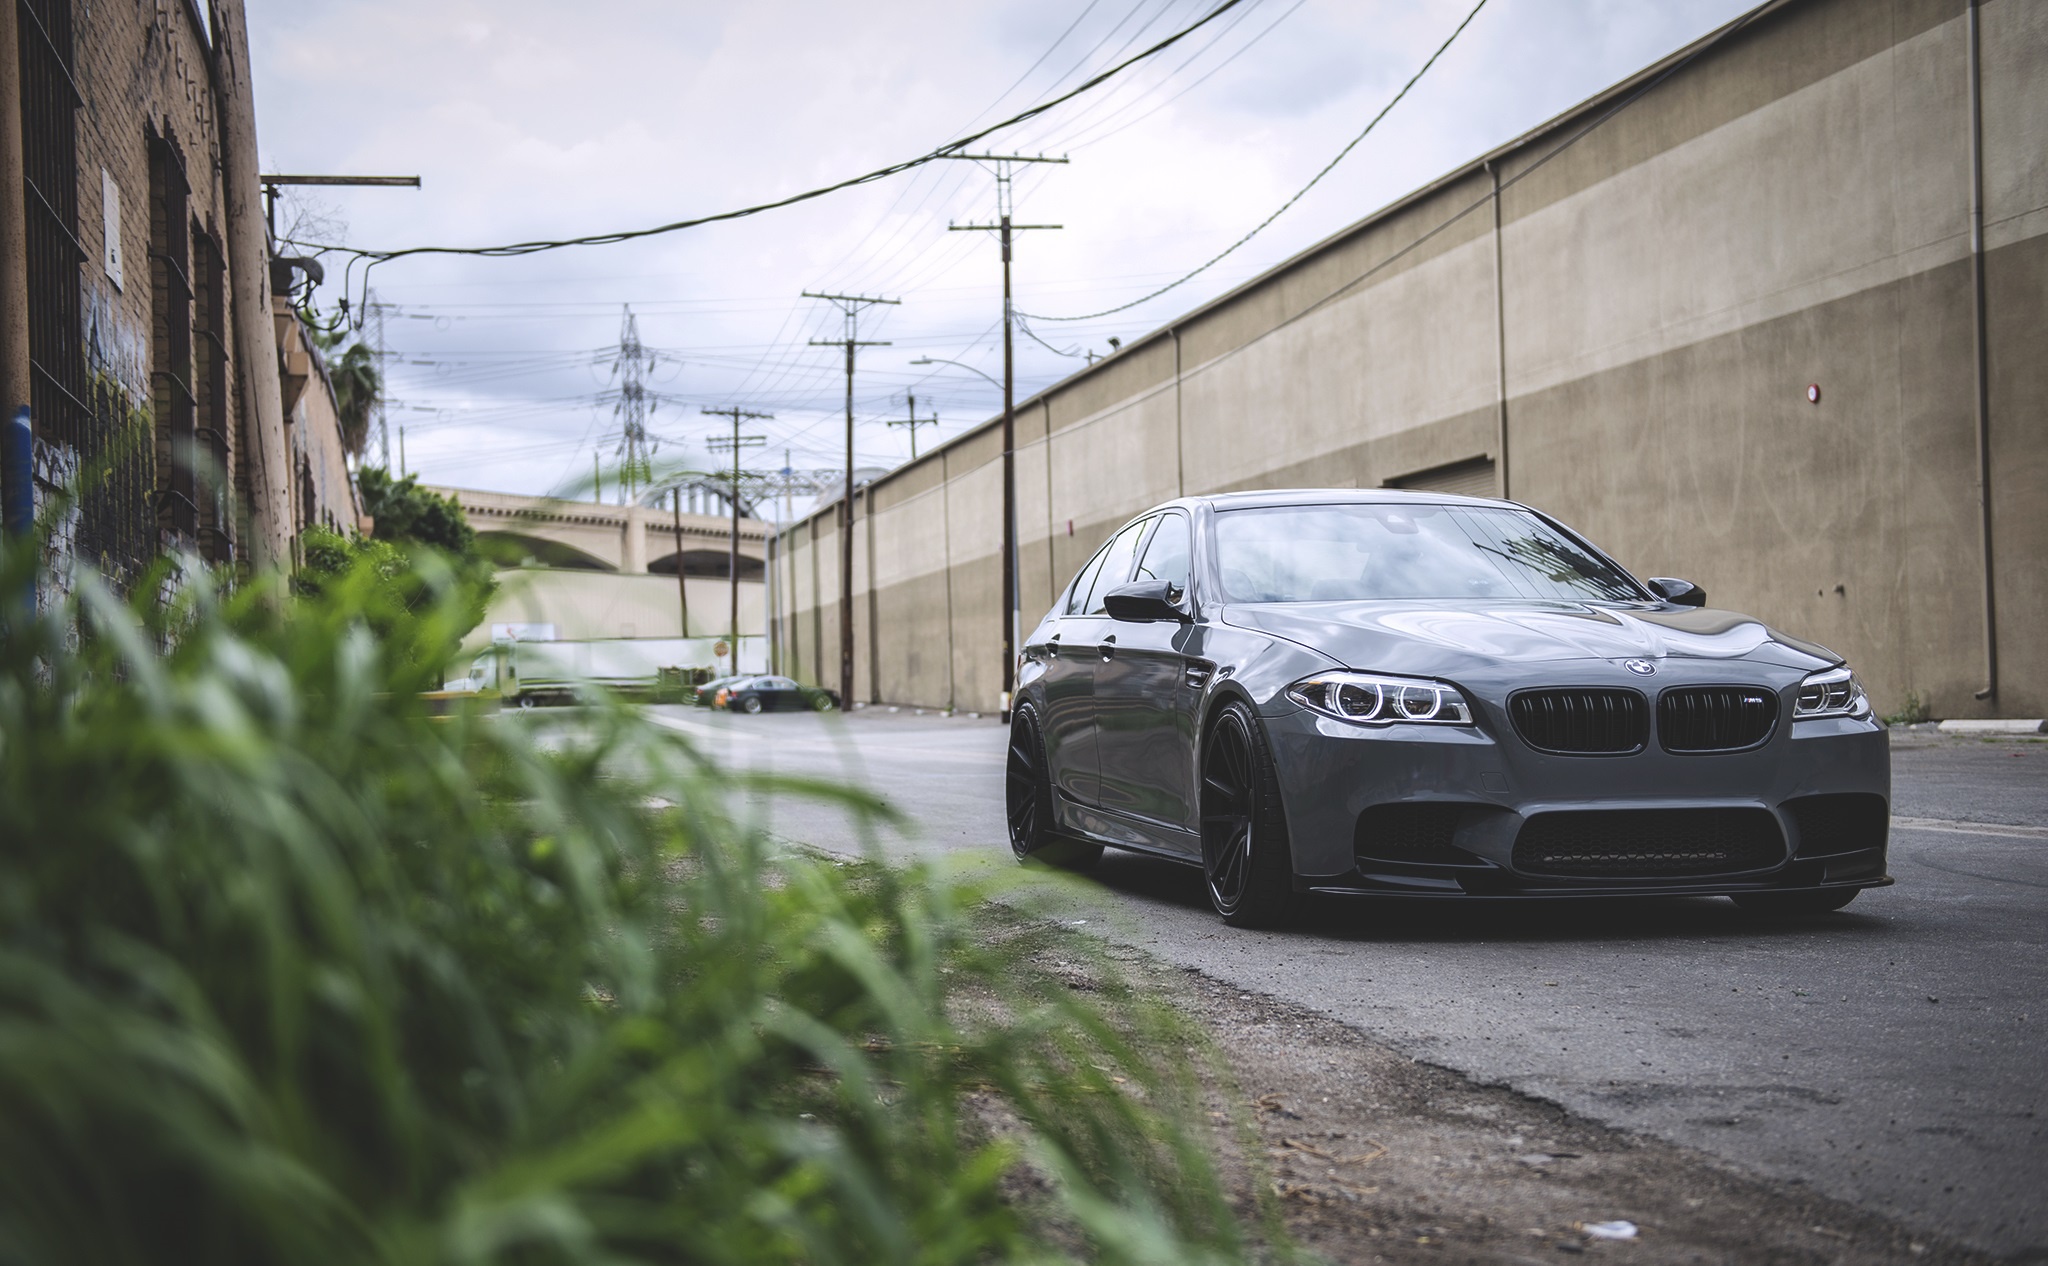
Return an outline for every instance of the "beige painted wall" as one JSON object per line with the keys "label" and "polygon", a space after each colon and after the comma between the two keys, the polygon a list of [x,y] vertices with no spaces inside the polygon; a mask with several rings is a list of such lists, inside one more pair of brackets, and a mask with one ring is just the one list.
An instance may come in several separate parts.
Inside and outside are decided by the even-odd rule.
{"label": "beige painted wall", "polygon": [[[1973,365],[1966,50],[1961,4],[1935,0],[1796,0],[1768,5],[1710,47],[1684,52],[1020,405],[1017,420],[1020,583],[1028,626],[1111,529],[1171,496],[1263,486],[1376,486],[1421,469],[1485,455],[1503,467],[1510,495],[1575,523],[1640,574],[1686,575],[1716,602],[1830,644],[1852,659],[1887,712],[1916,696],[1940,716],[2044,715],[2048,701],[2048,425],[2048,4],[1990,0],[1981,8],[1992,524],[2001,689],[1994,700],[1973,697],[1988,682]],[[857,505],[856,540],[876,561],[856,568],[857,698],[991,711],[1000,688],[999,429],[992,423],[885,477]],[[837,680],[835,527],[830,512],[793,532],[786,642],[800,651],[791,670]],[[1585,126],[1680,61],[1688,62],[1594,130]]]}
{"label": "beige painted wall", "polygon": [[[490,623],[553,623],[558,640],[715,636],[727,633],[731,596],[725,579],[687,578],[690,624],[687,634],[681,628],[681,604],[674,576],[636,575],[570,569],[530,568],[498,571],[499,588],[479,629],[486,640]],[[740,634],[750,635],[762,633],[765,586],[760,582],[740,582]]]}

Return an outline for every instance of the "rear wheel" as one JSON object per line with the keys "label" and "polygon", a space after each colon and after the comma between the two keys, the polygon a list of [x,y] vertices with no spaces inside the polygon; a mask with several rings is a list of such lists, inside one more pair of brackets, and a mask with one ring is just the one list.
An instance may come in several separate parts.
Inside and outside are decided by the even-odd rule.
{"label": "rear wheel", "polygon": [[1232,926],[1263,927],[1283,922],[1295,907],[1291,853],[1271,757],[1255,717],[1244,702],[1232,701],[1219,712],[1210,729],[1202,758],[1201,835],[1206,885],[1213,908]]}
{"label": "rear wheel", "polygon": [[1055,829],[1052,786],[1043,738],[1034,709],[1027,705],[1013,711],[1006,772],[1006,803],[1009,835],[1014,855],[1023,863],[1050,865],[1071,870],[1086,870],[1101,859],[1102,846],[1059,837]]}
{"label": "rear wheel", "polygon": [[740,709],[744,712],[750,714],[759,714],[763,709],[763,704],[758,695],[747,695],[740,702]]}
{"label": "rear wheel", "polygon": [[1730,894],[1734,903],[1745,912],[1763,915],[1791,916],[1823,914],[1843,909],[1859,895],[1860,889],[1850,888],[1787,892],[1771,892]]}

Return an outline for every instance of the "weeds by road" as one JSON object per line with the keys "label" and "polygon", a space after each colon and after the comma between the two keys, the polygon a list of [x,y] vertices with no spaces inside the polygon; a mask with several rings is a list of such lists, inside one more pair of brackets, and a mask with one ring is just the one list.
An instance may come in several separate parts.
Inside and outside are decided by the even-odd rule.
{"label": "weeds by road", "polygon": [[[1088,1260],[1164,1264],[1240,1261],[1246,1238],[1217,1181],[1173,1017],[1132,997],[1112,1010],[975,931],[978,890],[916,868],[862,870],[774,854],[725,812],[730,782],[679,739],[620,707],[587,710],[576,742],[548,747],[478,709],[435,718],[425,703],[464,628],[469,597],[448,571],[426,564],[398,587],[361,567],[297,598],[259,582],[229,594],[194,572],[175,604],[123,603],[89,577],[46,614],[22,609],[32,560],[19,550],[0,563],[0,924],[0,1263],[493,1262],[925,1263]],[[847,812],[872,817],[874,803],[840,792]],[[650,773],[622,777],[623,751]]]}

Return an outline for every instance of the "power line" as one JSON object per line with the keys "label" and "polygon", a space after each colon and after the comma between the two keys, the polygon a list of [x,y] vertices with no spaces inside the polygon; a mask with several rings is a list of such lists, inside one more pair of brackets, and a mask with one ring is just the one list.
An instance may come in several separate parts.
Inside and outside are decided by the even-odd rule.
{"label": "power line", "polygon": [[1409,92],[1459,37],[1485,6],[1488,0],[1479,1],[1423,65],[1349,143],[1305,185],[1274,212],[1222,251],[1180,278],[1135,300],[1097,312],[1067,316],[1024,314],[1034,320],[1075,321],[1095,319],[1138,306],[1173,290],[1200,275],[1245,245],[1299,201],[1339,164]]}
{"label": "power line", "polygon": [[870,172],[774,200],[729,211],[642,228],[555,239],[538,239],[485,247],[417,246],[385,250],[293,241],[300,248],[350,255],[350,271],[358,261],[368,266],[400,258],[428,254],[506,258],[577,246],[612,244],[670,233],[711,223],[733,220],[797,204],[848,188],[871,183],[960,153],[973,143],[1037,117],[1078,96],[1185,39],[1247,0],[1224,0],[1184,28],[1067,91],[987,127],[968,134],[917,157],[894,163]]}

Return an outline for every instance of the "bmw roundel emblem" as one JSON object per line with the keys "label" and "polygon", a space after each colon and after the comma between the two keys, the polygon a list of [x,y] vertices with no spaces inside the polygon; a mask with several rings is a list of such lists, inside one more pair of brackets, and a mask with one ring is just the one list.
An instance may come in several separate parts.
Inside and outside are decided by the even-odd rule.
{"label": "bmw roundel emblem", "polygon": [[1643,659],[1629,659],[1624,662],[1624,667],[1629,671],[1638,675],[1653,675],[1656,671],[1655,665],[1650,661]]}

